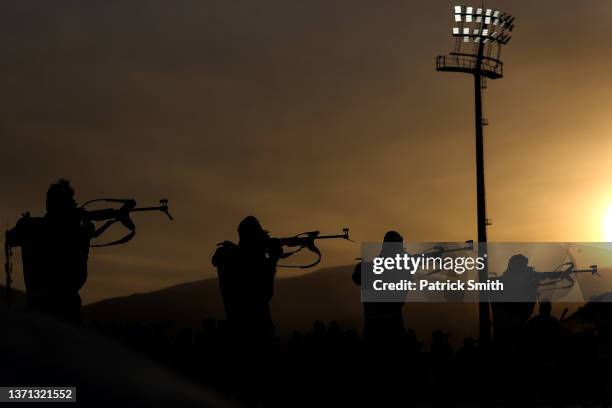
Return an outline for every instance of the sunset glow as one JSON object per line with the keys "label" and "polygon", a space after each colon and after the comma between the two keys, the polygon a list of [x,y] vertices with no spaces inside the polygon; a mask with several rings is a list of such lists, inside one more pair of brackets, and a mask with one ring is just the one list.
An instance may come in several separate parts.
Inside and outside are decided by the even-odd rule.
{"label": "sunset glow", "polygon": [[607,210],[604,217],[602,225],[603,235],[603,239],[608,242],[612,242],[612,205],[610,205]]}

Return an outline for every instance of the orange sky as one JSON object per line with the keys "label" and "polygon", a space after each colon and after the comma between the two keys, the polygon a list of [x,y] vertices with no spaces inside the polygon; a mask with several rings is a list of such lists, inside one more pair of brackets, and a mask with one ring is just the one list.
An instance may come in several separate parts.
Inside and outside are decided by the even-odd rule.
{"label": "orange sky", "polygon": [[[46,186],[58,176],[71,179],[80,201],[102,196],[135,197],[143,205],[168,197],[177,222],[171,223],[160,215],[137,215],[138,235],[128,246],[92,250],[89,281],[83,293],[85,301],[145,291],[214,275],[209,259],[218,241],[234,238],[236,225],[244,215],[255,214],[274,235],[287,235],[315,229],[332,234],[349,225],[355,241],[378,241],[388,228],[398,229],[410,241],[458,241],[475,238],[474,152],[472,82],[468,76],[435,72],[434,56],[451,51],[452,2],[368,1],[364,0],[289,2],[277,0],[247,1],[91,1],[87,2],[10,0],[0,4],[2,71],[0,176],[3,191],[0,212],[8,227],[26,210],[42,215]],[[595,241],[602,238],[601,222],[612,199],[612,182],[610,98],[612,63],[612,3],[605,1],[542,0],[487,2],[517,16],[512,40],[503,54],[506,78],[490,82],[485,97],[485,115],[491,122],[485,133],[488,211],[495,224],[488,230],[491,241]],[[357,243],[323,243],[324,266],[351,263],[361,250]]]}

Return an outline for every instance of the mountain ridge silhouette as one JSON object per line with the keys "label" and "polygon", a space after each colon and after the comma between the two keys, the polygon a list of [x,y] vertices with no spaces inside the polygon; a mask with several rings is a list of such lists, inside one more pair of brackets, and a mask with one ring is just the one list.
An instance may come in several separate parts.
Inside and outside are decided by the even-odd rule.
{"label": "mountain ridge silhouette", "polygon": [[[348,327],[358,329],[361,325],[360,291],[351,281],[352,266],[345,266],[320,269],[312,273],[294,277],[280,278],[276,280],[272,310],[277,327],[288,330],[309,328],[315,319],[310,316],[322,315],[321,320],[338,320]],[[182,283],[147,293],[141,293],[98,301],[84,306],[84,315],[89,321],[104,322],[170,322],[177,326],[198,327],[202,319],[211,317],[221,320],[225,318],[217,278],[209,278],[201,280]],[[337,302],[336,307],[330,308],[338,297],[346,301]],[[303,310],[306,305],[310,313],[304,316]],[[333,287],[334,291],[326,290]],[[316,298],[311,297],[316,293]]]}
{"label": "mountain ridge silhouette", "polygon": [[[361,332],[363,321],[359,287],[353,284],[351,277],[354,265],[321,268],[310,273],[294,277],[280,277],[276,279],[272,310],[274,321],[280,335],[287,338],[295,330],[307,331],[311,329],[314,321],[319,320],[327,323],[336,319],[344,329],[353,329]],[[175,327],[190,327],[198,329],[205,318],[225,319],[217,278],[209,278],[179,284],[151,292],[107,299],[84,306],[84,315],[87,320],[98,323],[147,323],[156,322],[170,323]],[[419,337],[427,340],[434,329],[441,329],[453,334],[453,343],[460,343],[465,336],[475,336],[477,332],[477,309],[475,304],[425,303],[406,304],[405,311],[407,327],[414,329]]]}

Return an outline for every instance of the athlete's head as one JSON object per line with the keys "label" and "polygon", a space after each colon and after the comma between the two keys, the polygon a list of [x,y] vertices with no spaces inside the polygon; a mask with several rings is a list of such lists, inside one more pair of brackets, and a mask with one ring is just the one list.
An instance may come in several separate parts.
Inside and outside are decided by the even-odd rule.
{"label": "athlete's head", "polygon": [[268,233],[264,230],[259,222],[256,217],[252,216],[246,216],[240,223],[238,227],[238,232],[241,243],[250,243],[259,242],[268,237]]}
{"label": "athlete's head", "polygon": [[381,256],[389,257],[404,253],[403,237],[399,233],[395,231],[388,231],[385,235],[383,239],[383,243],[381,251]]}
{"label": "athlete's head", "polygon": [[70,185],[70,182],[64,179],[60,179],[55,183],[51,184],[47,192],[46,199],[46,209],[48,213],[60,213],[72,210],[76,207],[76,202],[74,199],[74,191]]}
{"label": "athlete's head", "polygon": [[404,241],[403,238],[398,232],[394,231],[388,231],[385,235],[383,241],[384,242],[390,242],[401,243]]}

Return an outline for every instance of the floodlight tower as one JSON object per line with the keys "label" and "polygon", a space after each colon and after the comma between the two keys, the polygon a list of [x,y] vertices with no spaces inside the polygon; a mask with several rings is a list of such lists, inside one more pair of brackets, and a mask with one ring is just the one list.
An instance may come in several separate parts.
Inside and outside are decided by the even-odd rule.
{"label": "floodlight tower", "polygon": [[[455,25],[452,29],[452,34],[455,39],[455,50],[448,55],[438,56],[436,60],[436,71],[458,72],[471,74],[474,78],[476,148],[477,213],[479,256],[486,254],[487,233],[486,228],[490,223],[486,217],[485,194],[484,161],[483,126],[488,125],[482,114],[482,90],[486,88],[486,79],[498,79],[503,77],[503,64],[501,60],[501,52],[502,46],[508,43],[511,37],[508,33],[513,30],[514,17],[496,10],[466,6],[454,6],[454,17]],[[482,292],[479,301],[479,327],[481,341],[489,342],[491,334],[491,328],[488,297]],[[488,269],[485,261],[485,268],[479,271],[479,280],[483,282],[488,279]]]}

